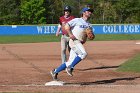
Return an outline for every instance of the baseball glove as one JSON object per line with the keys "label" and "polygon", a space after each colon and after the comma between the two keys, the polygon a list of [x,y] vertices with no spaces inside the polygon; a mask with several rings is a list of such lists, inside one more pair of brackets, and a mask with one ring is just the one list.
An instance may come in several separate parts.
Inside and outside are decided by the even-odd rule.
{"label": "baseball glove", "polygon": [[93,40],[95,37],[94,32],[93,34],[92,28],[86,28],[85,31],[84,31],[86,35],[89,40]]}

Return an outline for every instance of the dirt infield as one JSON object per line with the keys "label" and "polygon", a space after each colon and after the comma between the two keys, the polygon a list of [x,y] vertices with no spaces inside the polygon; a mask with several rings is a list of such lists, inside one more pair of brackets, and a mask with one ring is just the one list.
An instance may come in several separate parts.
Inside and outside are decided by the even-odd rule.
{"label": "dirt infield", "polygon": [[139,93],[140,89],[140,74],[138,73],[127,73],[117,72],[115,71],[119,66],[121,64],[125,61],[134,56],[135,54],[140,53],[140,45],[136,45],[136,41],[96,41],[92,42],[87,42],[85,45],[86,49],[88,53],[88,57],[76,66],[73,77],[69,77],[66,73],[65,71],[61,72],[58,77],[59,77],[59,79],[64,81],[68,84],[64,86],[44,86],[45,83],[51,81],[51,77],[49,73],[53,68],[55,68],[61,64],[60,51],[60,42],[46,43],[40,43],[6,44],[0,44],[0,92],[55,92],[81,92],[86,93],[84,92],[101,93]]}

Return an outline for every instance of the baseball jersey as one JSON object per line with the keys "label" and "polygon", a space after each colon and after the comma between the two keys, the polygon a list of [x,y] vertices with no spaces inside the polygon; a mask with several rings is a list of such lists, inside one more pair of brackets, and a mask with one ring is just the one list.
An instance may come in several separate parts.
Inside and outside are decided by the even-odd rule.
{"label": "baseball jersey", "polygon": [[73,34],[76,38],[77,39],[81,41],[84,41],[82,37],[83,37],[84,28],[85,29],[89,27],[92,27],[90,23],[86,21],[82,18],[76,18],[72,20],[68,22],[68,23],[71,28],[71,30]]}
{"label": "baseball jersey", "polygon": [[75,18],[74,16],[70,16],[67,18],[64,16],[63,16],[59,18],[60,23],[63,36],[65,34],[67,34],[67,31],[65,31],[64,27],[67,22]]}

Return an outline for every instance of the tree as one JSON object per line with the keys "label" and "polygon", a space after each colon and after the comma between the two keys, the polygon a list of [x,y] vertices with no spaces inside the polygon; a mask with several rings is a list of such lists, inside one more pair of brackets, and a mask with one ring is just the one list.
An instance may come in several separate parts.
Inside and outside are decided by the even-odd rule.
{"label": "tree", "polygon": [[59,17],[63,15],[63,10],[64,6],[68,5],[72,7],[72,15],[74,15],[76,17],[80,17],[80,12],[82,8],[88,5],[89,6],[94,9],[93,15],[90,20],[91,23],[99,24],[106,23],[140,23],[140,0],[0,0],[0,25],[4,25],[21,24],[57,24],[59,20]]}
{"label": "tree", "polygon": [[19,5],[19,0],[17,3],[17,0],[0,0],[0,25],[7,24],[7,25],[14,24],[19,24],[20,23],[20,19],[19,14],[20,16]]}
{"label": "tree", "polygon": [[62,0],[48,0],[47,6],[49,7],[46,7],[47,13],[47,23],[50,24],[57,24],[59,20],[59,18],[63,13],[63,4],[62,6],[63,2]]}
{"label": "tree", "polygon": [[117,23],[136,23],[140,22],[140,21],[138,21],[140,14],[139,16],[140,6],[140,1],[138,0],[119,0],[116,4],[115,6],[116,12],[118,15],[118,20],[119,22]]}
{"label": "tree", "polygon": [[20,7],[21,13],[21,20],[22,18],[21,24],[45,24],[46,22],[45,12],[45,8],[43,7],[44,1],[45,0],[25,0],[27,1],[23,1],[21,4],[21,9]]}

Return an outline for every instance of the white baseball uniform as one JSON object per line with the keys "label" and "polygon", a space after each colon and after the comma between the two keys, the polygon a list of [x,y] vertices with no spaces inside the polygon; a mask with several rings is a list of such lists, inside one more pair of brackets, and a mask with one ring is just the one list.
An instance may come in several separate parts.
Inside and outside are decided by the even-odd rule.
{"label": "white baseball uniform", "polygon": [[81,59],[84,59],[87,55],[87,53],[82,43],[80,42],[83,42],[83,37],[82,39],[84,30],[85,29],[92,26],[91,25],[91,24],[83,19],[84,18],[76,18],[74,19],[73,19],[70,21],[68,23],[71,28],[72,33],[76,38],[78,40],[74,40],[70,39],[69,44],[71,48],[70,55],[68,62],[66,62],[66,66],[68,67],[73,61],[78,55]]}

